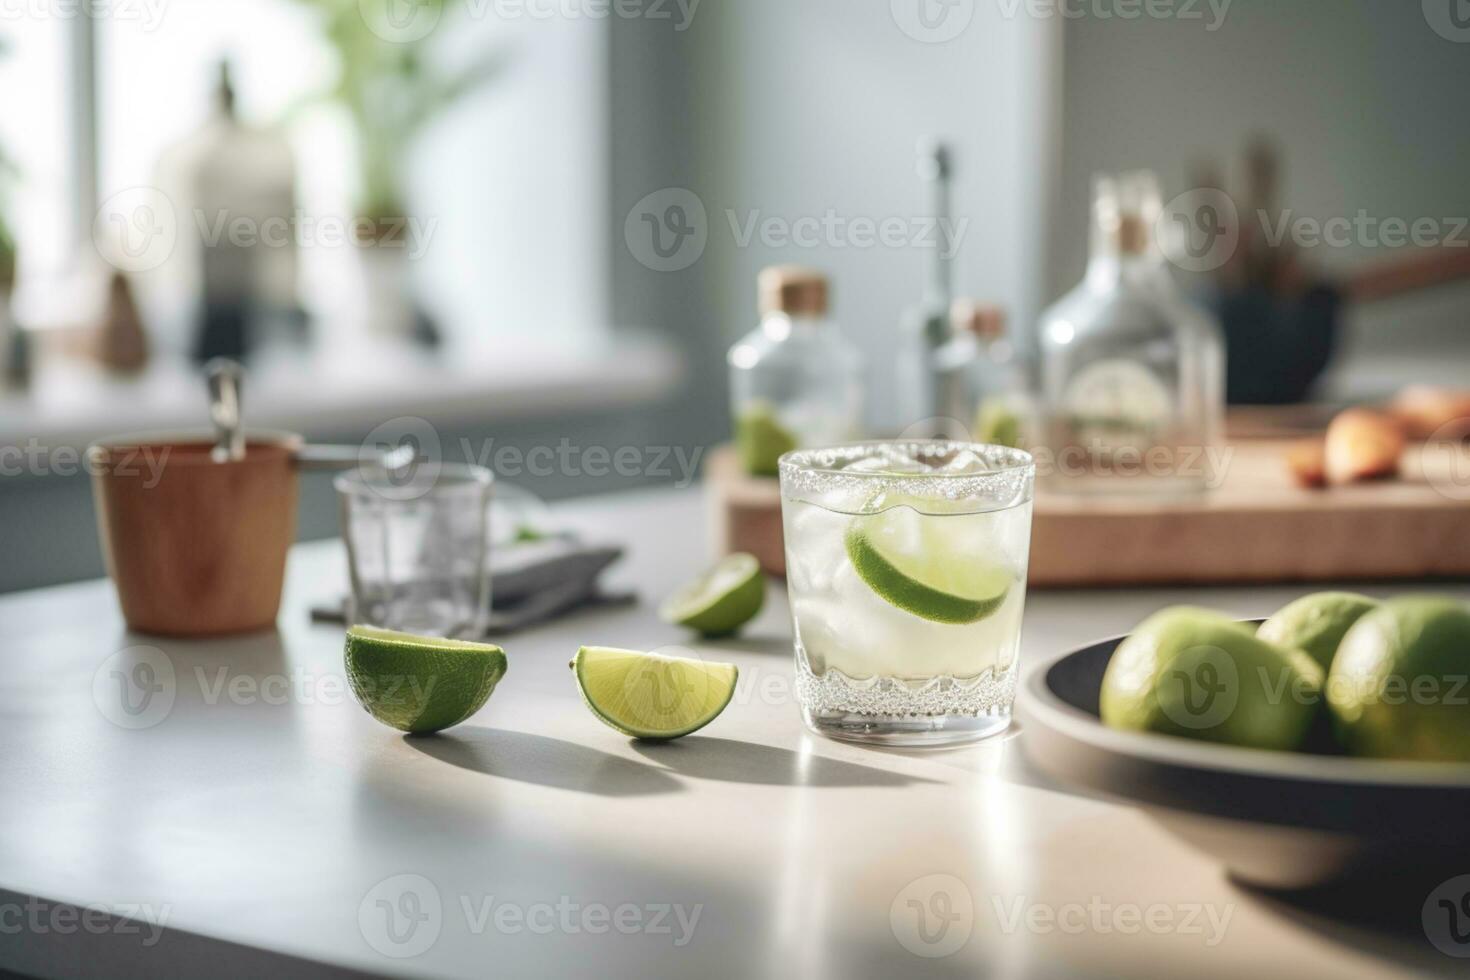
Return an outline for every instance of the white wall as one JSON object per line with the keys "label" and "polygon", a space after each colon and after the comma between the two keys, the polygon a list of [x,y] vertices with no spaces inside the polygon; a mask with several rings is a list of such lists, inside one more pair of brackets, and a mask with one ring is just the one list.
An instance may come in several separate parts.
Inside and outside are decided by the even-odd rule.
{"label": "white wall", "polygon": [[956,284],[962,291],[1005,304],[1027,323],[1041,303],[1051,132],[1058,118],[1053,59],[1061,40],[1059,23],[1005,17],[995,3],[972,4],[973,18],[959,35],[942,43],[926,43],[904,32],[889,0],[704,0],[688,33],[693,46],[693,114],[669,120],[670,136],[695,146],[691,178],[709,213],[710,239],[699,266],[706,303],[686,311],[690,330],[709,330],[723,347],[755,324],[755,273],[772,262],[799,262],[827,269],[833,276],[835,316],[868,353],[874,380],[871,419],[881,424],[892,413],[892,363],[902,311],[922,296],[924,249],[872,247],[739,245],[729,225],[729,211],[740,224],[755,214],[788,222],[832,210],[845,219],[923,216],[925,196],[914,166],[919,137],[934,133],[952,138],[957,157],[956,208],[971,223],[961,241]]}
{"label": "white wall", "polygon": [[[1056,296],[1080,276],[1085,256],[1088,175],[1095,171],[1148,166],[1160,171],[1171,194],[1186,190],[1189,162],[1202,156],[1234,159],[1228,177],[1239,178],[1239,150],[1252,132],[1272,133],[1285,149],[1282,203],[1302,216],[1354,216],[1361,207],[1374,216],[1404,218],[1470,216],[1470,118],[1464,98],[1470,91],[1470,43],[1449,40],[1432,30],[1419,0],[1233,0],[1217,31],[1200,21],[1080,18],[1066,23],[1062,182],[1054,225],[1049,290]],[[1371,395],[1417,377],[1464,383],[1470,374],[1470,290],[1469,284],[1379,306],[1355,308],[1348,313],[1345,356],[1330,394]],[[1332,274],[1392,255],[1385,248],[1312,248],[1307,261]]]}
{"label": "white wall", "polygon": [[606,76],[607,20],[527,16],[514,19],[464,19],[460,48],[499,48],[506,53],[506,67],[490,83],[436,120],[417,149],[413,193],[415,210],[438,220],[428,261],[422,263],[421,294],[443,321],[454,324],[469,350],[504,358],[518,347],[541,347],[604,341],[609,324]]}

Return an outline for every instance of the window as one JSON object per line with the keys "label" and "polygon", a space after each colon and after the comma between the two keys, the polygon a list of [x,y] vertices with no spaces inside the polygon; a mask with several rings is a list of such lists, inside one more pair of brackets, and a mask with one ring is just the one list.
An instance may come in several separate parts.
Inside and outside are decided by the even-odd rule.
{"label": "window", "polygon": [[[159,157],[205,121],[219,62],[231,62],[240,117],[251,124],[285,126],[296,155],[298,208],[306,216],[346,222],[355,217],[357,170],[352,126],[340,107],[311,97],[330,88],[338,72],[337,52],[322,34],[323,5],[305,0],[118,0],[86,17],[38,16],[35,2],[0,24],[0,35],[14,38],[8,57],[0,58],[0,90],[27,96],[6,98],[0,117],[0,139],[23,169],[13,217],[23,254],[18,312],[34,321],[65,321],[68,314],[45,308],[59,291],[48,286],[90,259],[90,228],[96,205],[123,189],[155,185]],[[417,293],[446,333],[472,346],[504,345],[512,337],[543,346],[603,333],[609,312],[606,266],[605,22],[585,19],[496,19],[496,5],[464,4],[449,10],[431,38],[436,65],[462,63],[491,47],[503,54],[504,69],[427,121],[414,145],[407,177],[408,208],[422,230],[422,257],[412,268]],[[301,289],[306,308],[325,314],[320,337],[353,332],[367,302],[354,250],[342,245],[300,248]],[[90,47],[95,65],[95,154],[89,151],[86,87],[69,82]],[[154,315],[149,324],[164,347],[182,346],[181,329]]]}
{"label": "window", "polygon": [[13,183],[0,184],[0,206],[5,208],[4,218],[21,245],[21,276],[54,275],[65,269],[75,242],[72,190],[75,174],[68,106],[68,49],[72,40],[68,22],[57,19],[25,19],[12,15],[0,15],[0,150],[14,165]]}

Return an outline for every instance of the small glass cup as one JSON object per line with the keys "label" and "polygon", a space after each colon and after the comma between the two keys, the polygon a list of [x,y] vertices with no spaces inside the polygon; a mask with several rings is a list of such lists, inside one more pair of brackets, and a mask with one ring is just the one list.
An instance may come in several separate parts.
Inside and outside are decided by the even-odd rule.
{"label": "small glass cup", "polygon": [[352,587],[348,622],[434,636],[479,639],[486,625],[490,603],[489,526],[494,474],[480,466],[437,464],[415,466],[404,472],[363,467],[335,477]]}
{"label": "small glass cup", "polygon": [[869,443],[785,454],[779,463],[788,587],[795,641],[797,695],[808,727],[820,734],[854,741],[901,745],[949,744],[985,738],[1008,728],[1014,698],[1029,549],[1035,467],[1030,455],[1017,449],[963,442],[919,440]]}

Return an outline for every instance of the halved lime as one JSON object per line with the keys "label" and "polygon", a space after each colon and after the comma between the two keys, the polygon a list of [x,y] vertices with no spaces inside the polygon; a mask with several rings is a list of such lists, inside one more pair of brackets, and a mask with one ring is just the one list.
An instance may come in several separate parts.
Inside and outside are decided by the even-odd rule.
{"label": "halved lime", "polygon": [[864,582],[887,602],[920,618],[946,624],[967,624],[980,621],[1000,608],[1016,580],[1013,574],[992,559],[975,551],[973,536],[952,534],[947,522],[961,518],[922,515],[902,505],[875,515],[856,518],[845,535],[846,550],[852,565]]}
{"label": "halved lime", "polygon": [[497,646],[467,641],[427,637],[366,626],[352,626],[346,631],[345,662],[349,683],[360,704],[378,721],[405,732],[420,734],[440,731],[466,720],[484,705],[507,669],[505,652]]}
{"label": "halved lime", "polygon": [[765,582],[757,559],[748,553],[734,553],[727,556],[697,580],[679,589],[660,608],[660,616],[667,622],[687,627],[710,637],[729,635],[756,616],[762,607],[765,595]]}
{"label": "halved lime", "polygon": [[733,664],[707,662],[621,649],[583,646],[570,664],[585,702],[599,719],[620,733],[639,739],[666,740],[686,735],[705,726],[722,712],[734,694],[738,671]]}

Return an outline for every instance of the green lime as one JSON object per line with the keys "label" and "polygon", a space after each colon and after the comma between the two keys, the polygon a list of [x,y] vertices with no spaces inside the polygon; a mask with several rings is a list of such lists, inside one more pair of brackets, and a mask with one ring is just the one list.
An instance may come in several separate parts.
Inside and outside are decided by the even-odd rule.
{"label": "green lime", "polygon": [[1378,607],[1378,601],[1366,596],[1344,592],[1320,592],[1301,597],[1277,611],[1258,629],[1257,636],[1278,646],[1302,650],[1311,656],[1325,670],[1330,669],[1333,658],[1343,637],[1354,623],[1365,614]]}
{"label": "green lime", "polygon": [[1462,602],[1440,597],[1406,597],[1388,601],[1356,622],[1342,640],[1328,678],[1327,696],[1341,739],[1351,754],[1370,757],[1470,762],[1470,611]]}
{"label": "green lime", "polygon": [[1022,440],[1022,425],[1020,416],[1001,399],[991,399],[984,402],[977,413],[975,424],[977,442],[1013,448],[1021,448]]}
{"label": "green lime", "polygon": [[1104,675],[1100,703],[1102,721],[1112,728],[1160,733],[1247,747],[1281,750],[1299,749],[1310,735],[1321,704],[1322,669],[1302,651],[1284,649],[1258,639],[1249,627],[1207,609],[1179,606],[1160,611],[1143,622],[1114,652]]}
{"label": "green lime", "polygon": [[918,617],[939,623],[968,624],[984,619],[998,610],[1017,581],[1013,573],[975,551],[969,538],[954,534],[946,522],[955,518],[922,515],[907,506],[898,506],[878,514],[854,519],[844,538],[850,563],[865,583],[885,601]]}
{"label": "green lime", "polygon": [[732,664],[707,662],[620,649],[582,646],[570,664],[586,704],[601,721],[621,733],[639,739],[666,740],[681,737],[704,727],[724,710],[734,693],[739,670]]}
{"label": "green lime", "polygon": [[756,557],[746,553],[734,553],[727,556],[697,580],[676,591],[660,608],[660,616],[667,622],[688,627],[708,637],[729,636],[758,614],[765,599],[765,581]]}
{"label": "green lime", "polygon": [[746,406],[737,416],[735,431],[736,443],[743,466],[750,475],[775,476],[779,473],[778,461],[782,455],[798,448],[797,440],[780,422],[772,406],[764,402],[755,402]]}
{"label": "green lime", "polygon": [[348,680],[356,698],[375,719],[394,728],[416,734],[436,732],[457,725],[481,709],[508,668],[504,650],[493,645],[456,640],[426,637],[367,626],[353,626],[346,631],[345,662]]}

